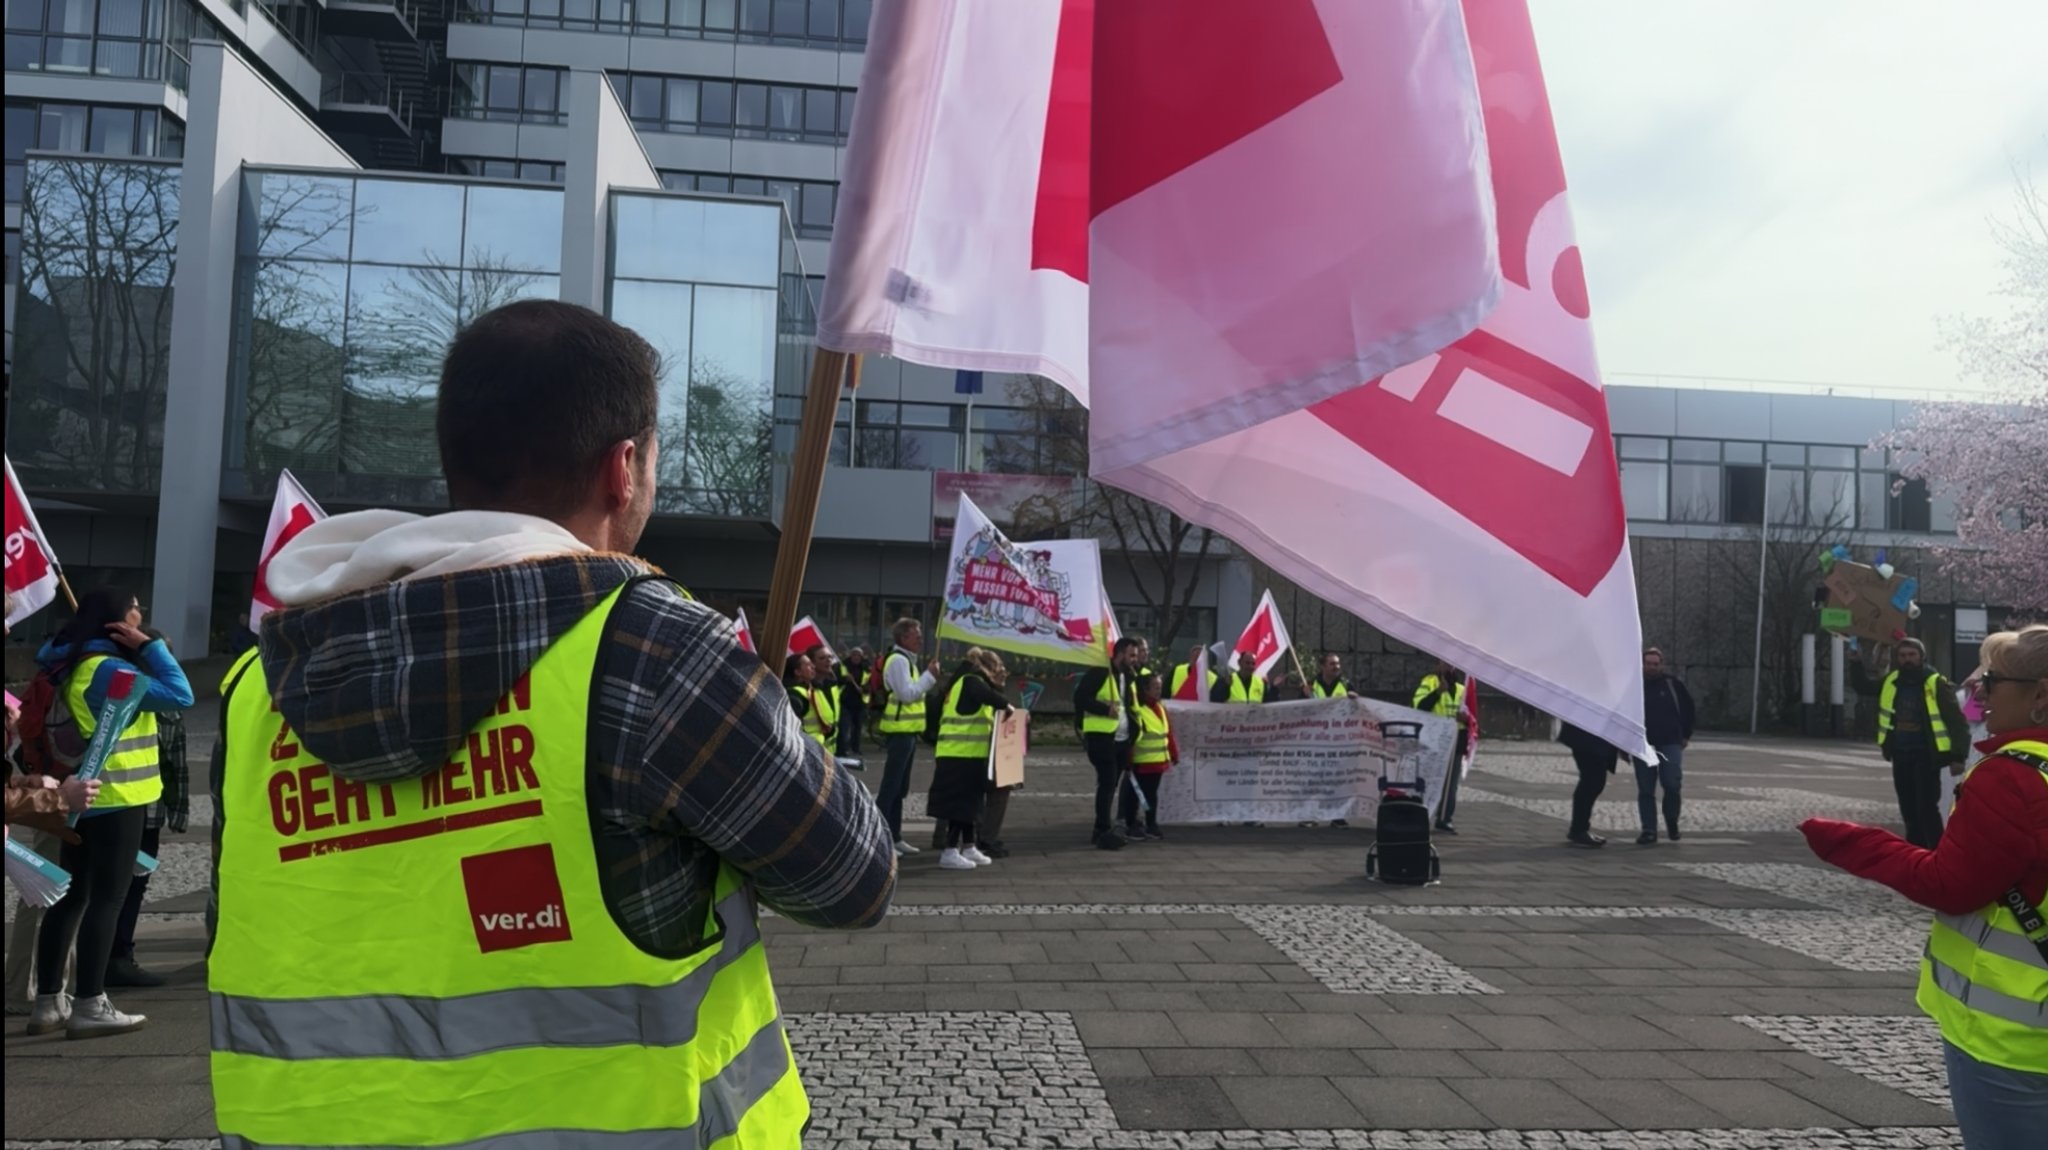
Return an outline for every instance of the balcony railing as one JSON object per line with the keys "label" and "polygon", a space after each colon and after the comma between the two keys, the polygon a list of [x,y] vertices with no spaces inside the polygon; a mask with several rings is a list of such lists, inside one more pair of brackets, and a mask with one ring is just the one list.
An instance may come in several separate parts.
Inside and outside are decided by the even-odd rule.
{"label": "balcony railing", "polygon": [[416,100],[398,87],[392,75],[375,73],[342,72],[324,77],[321,101],[323,109],[383,107],[408,134],[412,129]]}

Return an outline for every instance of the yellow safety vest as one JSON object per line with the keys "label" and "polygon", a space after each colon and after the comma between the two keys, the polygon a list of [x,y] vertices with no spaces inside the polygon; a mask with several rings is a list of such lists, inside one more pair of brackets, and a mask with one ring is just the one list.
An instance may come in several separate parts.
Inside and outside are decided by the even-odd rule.
{"label": "yellow safety vest", "polygon": [[[140,709],[115,743],[99,776],[101,786],[92,808],[101,811],[148,805],[162,796],[157,714]],[[111,656],[93,655],[76,662],[65,685],[65,701],[82,740],[89,740],[96,729],[98,718],[86,705],[86,694],[98,666]]]}
{"label": "yellow safety vest", "polygon": [[1313,697],[1318,698],[1348,697],[1350,693],[1346,684],[1341,680],[1332,688],[1326,688],[1319,678],[1312,682],[1312,689]]}
{"label": "yellow safety vest", "polygon": [[1168,763],[1170,759],[1170,723],[1168,717],[1141,703],[1135,713],[1138,723],[1138,732],[1133,747],[1132,761],[1134,766],[1139,766]]}
{"label": "yellow safety vest", "polygon": [[[1183,663],[1174,668],[1168,691],[1169,696],[1178,696],[1191,673],[1191,665]],[[1211,667],[1207,672],[1201,695],[1201,701],[1207,701],[1209,689],[1213,689],[1218,673]]]}
{"label": "yellow safety vest", "polygon": [[[2048,1073],[2048,963],[2015,914],[2001,899],[1967,915],[1936,914],[1920,965],[1916,1003],[1937,1022],[1944,1039],[1977,1060],[2010,1069],[2039,1074]],[[2016,741],[2001,749],[2048,757],[2048,742]],[[1958,804],[1969,793],[1966,789],[1958,791]],[[2039,778],[2048,786],[2048,771]]]}
{"label": "yellow safety vest", "polygon": [[[1084,712],[1082,716],[1082,730],[1084,735],[1092,734],[1114,736],[1119,726],[1118,716]],[[1121,707],[1127,702],[1118,692],[1118,674],[1112,667],[1107,673],[1102,685],[1096,693],[1096,700],[1105,704],[1114,703]]]}
{"label": "yellow safety vest", "polygon": [[1256,676],[1250,682],[1249,694],[1247,694],[1246,684],[1242,677],[1234,673],[1231,677],[1230,686],[1229,703],[1263,703],[1266,693],[1266,683],[1264,679]]}
{"label": "yellow safety vest", "polygon": [[809,705],[804,716],[803,723],[806,732],[823,747],[830,750],[837,735],[839,714],[839,704],[836,684],[821,687],[813,685],[805,690]]}
{"label": "yellow safety vest", "polygon": [[[1432,713],[1444,717],[1454,717],[1459,713],[1464,701],[1466,685],[1461,683],[1451,692],[1439,697],[1432,707]],[[1411,706],[1419,710],[1426,699],[1440,690],[1442,682],[1436,674],[1429,674],[1423,678],[1414,695]]]}
{"label": "yellow safety vest", "polygon": [[[1939,704],[1938,691],[1946,686],[1940,675],[1929,673],[1924,680],[1924,690],[1927,715],[1936,750],[1944,753],[1950,751],[1952,744]],[[1895,670],[1886,676],[1879,691],[1878,742],[1882,748],[1892,731],[1899,673]]]}
{"label": "yellow safety vest", "polygon": [[[920,734],[925,730],[924,706],[922,699],[906,703],[898,699],[884,687],[887,701],[877,727],[883,735]],[[905,664],[907,676],[913,683],[919,677],[917,667],[902,650],[892,650],[884,662],[884,683],[887,684],[887,663],[901,659]]]}
{"label": "yellow safety vest", "polygon": [[948,692],[940,722],[935,757],[945,758],[950,757],[985,759],[989,756],[994,730],[995,707],[984,705],[970,715],[958,715],[958,708],[967,675],[956,680]]}
{"label": "yellow safety vest", "polygon": [[261,663],[249,664],[227,697],[228,754],[218,863],[219,925],[209,958],[212,1028],[211,1076],[218,1125],[227,1146],[439,1147],[474,1144],[797,1148],[810,1113],[772,988],[753,891],[738,871],[720,864],[702,949],[677,957],[645,953],[618,928],[603,898],[585,798],[588,707],[598,650],[616,591],[551,647],[439,771],[386,784],[349,782],[307,753],[273,707]]}

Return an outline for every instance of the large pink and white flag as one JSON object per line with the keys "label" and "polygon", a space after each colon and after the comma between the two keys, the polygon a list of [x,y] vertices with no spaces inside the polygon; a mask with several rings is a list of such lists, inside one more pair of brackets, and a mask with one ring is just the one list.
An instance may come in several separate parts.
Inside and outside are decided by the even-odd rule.
{"label": "large pink and white flag", "polygon": [[1525,0],[1264,0],[1254,7],[1195,0],[1186,19],[1159,20],[1158,5],[1088,0],[884,0],[877,4],[840,204],[819,343],[955,368],[1043,373],[1090,406],[1092,475],[1226,534],[1305,589],[1623,747],[1642,745],[1637,610],[1621,500],[1561,164]]}
{"label": "large pink and white flag", "polygon": [[272,561],[287,543],[311,526],[327,517],[325,512],[289,471],[281,471],[256,571],[249,617],[249,628],[259,633],[261,618],[281,606],[267,587],[267,573]]}
{"label": "large pink and white flag", "polygon": [[11,602],[5,621],[10,628],[51,603],[61,587],[61,568],[34,515],[25,491],[20,485],[9,461],[0,456],[0,467],[4,467],[4,585]]}

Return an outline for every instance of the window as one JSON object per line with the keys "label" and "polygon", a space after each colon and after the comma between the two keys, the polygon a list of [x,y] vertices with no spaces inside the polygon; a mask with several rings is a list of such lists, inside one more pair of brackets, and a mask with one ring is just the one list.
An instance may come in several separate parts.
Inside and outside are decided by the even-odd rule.
{"label": "window", "polygon": [[30,148],[114,156],[179,156],[182,151],[182,126],[155,108],[124,105],[91,105],[17,100],[6,103],[7,172],[6,181],[7,202],[20,202],[25,152]]}
{"label": "window", "polygon": [[1764,496],[1764,469],[1760,466],[1728,466],[1725,470],[1726,483],[1724,500],[1725,522],[1740,524],[1759,524],[1763,522]]}
{"label": "window", "polygon": [[661,172],[664,187],[670,190],[749,195],[775,195],[787,205],[791,224],[799,235],[808,238],[830,239],[832,232],[838,186],[837,182],[770,179],[755,176],[667,170]]}
{"label": "window", "polygon": [[1718,523],[1722,521],[1721,470],[1715,466],[1679,464],[1672,464],[1669,502],[1670,518],[1676,522],[1703,523]]}
{"label": "window", "polygon": [[1621,437],[1618,444],[1618,456],[1624,459],[1662,460],[1669,457],[1669,441],[1662,439],[1631,437]]}
{"label": "window", "polygon": [[6,7],[6,65],[9,70],[91,74],[116,78],[166,80],[182,90],[186,86],[189,69],[189,45],[196,30],[204,28],[207,35],[221,35],[189,0],[13,0]]}
{"label": "window", "polygon": [[1717,462],[1720,458],[1720,442],[1713,440],[1677,439],[1672,442],[1672,458],[1681,461],[1698,461]]}
{"label": "window", "polygon": [[550,28],[559,27],[695,39],[772,43],[833,50],[860,51],[865,45],[873,0],[459,0],[455,18],[464,22]]}
{"label": "window", "polygon": [[535,123],[563,123],[566,119],[565,69],[459,61],[453,65],[449,115],[458,118]]}
{"label": "window", "polygon": [[1667,503],[1667,467],[1659,462],[1625,460],[1619,465],[1625,509],[1628,519],[1659,520],[1666,519]]}
{"label": "window", "polygon": [[[1932,508],[1928,489],[1924,480],[1913,479],[1904,481],[1892,501],[1892,527],[1902,531],[1925,532],[1932,530]],[[1896,485],[1902,477],[1892,475],[1892,480]]]}
{"label": "window", "polygon": [[832,144],[845,142],[851,93],[840,89],[733,81],[713,78],[614,73],[609,78],[636,125],[647,130]]}

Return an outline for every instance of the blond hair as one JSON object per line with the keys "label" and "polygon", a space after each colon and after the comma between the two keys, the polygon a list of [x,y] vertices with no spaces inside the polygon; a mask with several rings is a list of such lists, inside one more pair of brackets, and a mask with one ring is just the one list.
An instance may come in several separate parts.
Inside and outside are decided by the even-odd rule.
{"label": "blond hair", "polygon": [[2033,680],[2048,679],[2048,624],[2035,624],[2016,631],[2003,631],[1989,635],[1980,646],[1980,663],[1982,667],[2004,677]]}
{"label": "blond hair", "polygon": [[999,655],[991,650],[975,647],[967,652],[965,658],[992,680],[1002,678],[1006,673],[1006,669]]}

